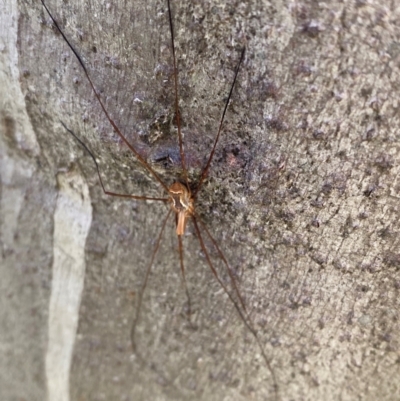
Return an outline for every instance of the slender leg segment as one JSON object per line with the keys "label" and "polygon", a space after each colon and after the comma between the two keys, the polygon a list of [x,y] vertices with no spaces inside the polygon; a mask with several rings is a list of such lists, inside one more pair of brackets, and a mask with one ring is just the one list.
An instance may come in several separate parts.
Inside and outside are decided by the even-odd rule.
{"label": "slender leg segment", "polygon": [[243,47],[240,59],[235,71],[234,79],[231,86],[230,90],[223,112],[216,137],[206,165],[203,170],[198,184],[193,194],[193,198],[195,198],[201,187],[208,173],[215,151],[216,147],[218,143],[222,128],[225,116],[233,91],[237,78],[239,72],[240,66],[244,58],[245,49]]}
{"label": "slender leg segment", "polygon": [[185,271],[184,265],[183,254],[183,243],[182,236],[178,235],[179,252],[180,264],[182,276],[182,282],[184,287],[188,302],[188,312],[187,314],[190,321],[191,311],[191,303],[190,294],[188,289]]}
{"label": "slender leg segment", "polygon": [[75,139],[84,149],[90,156],[95,164],[100,183],[104,193],[108,195],[127,198],[141,200],[148,200],[168,202],[170,198],[159,198],[140,196],[133,195],[116,193],[105,189],[105,188],[100,172],[99,166],[95,157],[93,153],[89,149],[85,143],[71,130],[61,121],[60,121],[63,126]]}
{"label": "slender leg segment", "polygon": [[135,337],[136,328],[140,315],[141,308],[143,297],[154,261],[159,248],[164,230],[167,222],[172,212],[171,208],[163,222],[160,232],[157,238],[156,244],[152,254],[150,261],[146,270],[145,276],[140,290],[138,294],[138,299],[137,303],[135,316],[132,324],[131,331],[130,335],[133,352],[137,351],[136,350]]}
{"label": "slender leg segment", "polygon": [[171,46],[173,59],[174,75],[175,108],[175,112],[177,121],[178,135],[179,148],[181,160],[181,164],[185,183],[188,189],[189,185],[187,172],[184,152],[183,145],[183,139],[181,129],[180,119],[179,104],[178,76],[177,64],[176,59],[174,40],[174,33],[172,19],[172,14],[171,9],[170,0],[167,0],[169,21],[171,40]]}
{"label": "slender leg segment", "polygon": [[92,81],[84,63],[82,59],[79,54],[72,45],[66,36],[53,16],[43,0],[41,0],[42,4],[59,32],[68,46],[74,54],[82,68],[99,104],[105,115],[108,120],[116,133],[134,154],[142,166],[161,184],[164,189],[168,192],[168,188],[155,171],[151,167],[143,158],[138,152],[135,148],[126,138],[115,123],[111,118],[107,111],[103,102]]}
{"label": "slender leg segment", "polygon": [[255,339],[261,352],[263,359],[269,370],[271,374],[274,385],[274,391],[277,400],[278,398],[278,389],[277,382],[274,370],[272,368],[271,362],[265,353],[264,348],[256,330],[254,328],[249,316],[246,311],[243,311],[231,293],[221,279],[218,274],[212,262],[209,254],[206,247],[203,239],[195,216],[192,216],[195,228],[196,233],[200,243],[201,249],[202,249],[207,261],[207,263],[216,279],[223,290],[227,295],[235,307],[242,321],[249,331],[251,332]]}

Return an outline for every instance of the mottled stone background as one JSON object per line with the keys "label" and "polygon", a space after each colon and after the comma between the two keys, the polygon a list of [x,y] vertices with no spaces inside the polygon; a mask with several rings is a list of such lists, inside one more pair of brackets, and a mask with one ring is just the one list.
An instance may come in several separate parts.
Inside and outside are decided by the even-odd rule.
{"label": "mottled stone background", "polygon": [[[239,286],[276,377],[279,392],[274,394],[272,377],[253,338],[209,270],[191,224],[184,241],[188,285],[192,303],[192,326],[187,319],[187,300],[182,285],[173,218],[168,225],[148,284],[137,332],[138,353],[132,354],[130,335],[137,297],[167,206],[154,202],[128,201],[103,195],[92,160],[62,126],[60,120],[83,139],[98,158],[106,186],[117,192],[163,197],[162,188],[141,168],[127,148],[118,140],[95,100],[80,66],[53,26],[39,1],[7,0],[0,8],[0,151],[1,195],[0,400],[7,400],[297,400],[398,400],[400,392],[400,310],[399,189],[400,7],[393,1],[222,1],[216,0],[172,1],[179,73],[181,117],[190,178],[194,184],[211,148],[242,46],[247,50],[209,177],[197,200],[197,213],[216,238],[235,272]],[[169,184],[180,172],[173,122],[173,88],[169,31],[165,0],[90,2],[48,0],[48,5],[84,61],[113,118],[130,141]],[[217,253],[206,240],[215,264],[222,270]]]}

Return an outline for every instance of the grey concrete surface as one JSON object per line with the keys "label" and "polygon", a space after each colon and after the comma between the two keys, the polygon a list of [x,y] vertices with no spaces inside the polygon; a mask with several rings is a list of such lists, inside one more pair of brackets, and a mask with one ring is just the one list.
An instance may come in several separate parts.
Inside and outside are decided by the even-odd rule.
{"label": "grey concrete surface", "polygon": [[[162,188],[145,172],[114,133],[100,109],[78,63],[53,26],[39,1],[5,1],[0,14],[0,125],[1,209],[0,400],[21,400],[395,400],[399,399],[399,308],[400,268],[399,233],[399,92],[400,8],[391,1],[172,1],[179,73],[181,115],[190,180],[194,186],[210,150],[242,46],[247,50],[209,177],[197,200],[197,213],[216,239],[235,272],[240,290],[278,382],[275,394],[271,373],[260,355],[260,350],[210,271],[191,224],[184,239],[185,263],[192,304],[191,325],[187,317],[187,300],[182,285],[173,219],[169,222],[146,291],[137,332],[137,353],[131,352],[130,333],[138,295],[167,207],[156,202],[129,201],[103,195],[92,161],[61,124],[60,120],[83,139],[97,157],[107,187],[117,192],[162,197]],[[129,139],[168,184],[181,174],[173,124],[173,88],[170,43],[165,1],[68,2],[49,0],[47,4],[83,59],[112,117]],[[223,270],[215,249],[206,241],[217,268]]]}

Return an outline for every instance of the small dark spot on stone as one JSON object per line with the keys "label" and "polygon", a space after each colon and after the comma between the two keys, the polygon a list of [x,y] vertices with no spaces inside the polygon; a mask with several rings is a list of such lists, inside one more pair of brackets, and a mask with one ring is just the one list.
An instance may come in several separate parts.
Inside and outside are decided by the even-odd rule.
{"label": "small dark spot on stone", "polygon": [[363,192],[364,196],[369,197],[374,193],[376,189],[376,185],[372,184],[368,186]]}
{"label": "small dark spot on stone", "polygon": [[368,141],[370,141],[375,137],[376,133],[375,129],[373,128],[371,128],[367,130],[365,134],[365,139]]}
{"label": "small dark spot on stone", "polygon": [[291,223],[294,219],[295,218],[295,214],[292,212],[288,210],[281,210],[277,212],[276,216],[281,219],[285,222],[287,223]]}
{"label": "small dark spot on stone", "polygon": [[262,89],[266,97],[276,99],[278,95],[279,91],[279,87],[274,83],[270,81],[264,84]]}
{"label": "small dark spot on stone", "polygon": [[397,254],[393,252],[387,252],[384,258],[384,262],[386,265],[398,268],[400,267],[400,254]]}
{"label": "small dark spot on stone", "polygon": [[386,227],[378,231],[378,236],[384,239],[388,239],[392,237],[392,233],[389,228],[390,227]]}
{"label": "small dark spot on stone", "polygon": [[352,325],[353,323],[354,316],[354,312],[352,311],[348,313],[347,318],[347,323],[348,325]]}
{"label": "small dark spot on stone", "polygon": [[361,91],[361,96],[366,98],[370,96],[372,92],[372,87],[368,87],[366,88],[362,88]]}
{"label": "small dark spot on stone", "polygon": [[367,5],[367,1],[365,0],[356,0],[355,5],[358,8],[360,8],[366,5]]}
{"label": "small dark spot on stone", "polygon": [[270,344],[274,347],[276,347],[281,345],[281,342],[279,338],[277,337],[273,337],[272,339],[271,337]]}
{"label": "small dark spot on stone", "polygon": [[362,285],[360,286],[359,287],[359,291],[363,292],[364,293],[368,292],[369,291],[369,287],[366,285]]}
{"label": "small dark spot on stone", "polygon": [[316,254],[312,255],[312,260],[314,260],[318,265],[322,266],[326,264],[327,260],[326,256],[323,255],[318,253],[314,253]]}
{"label": "small dark spot on stone", "polygon": [[382,341],[386,342],[390,342],[392,338],[392,337],[389,333],[385,333],[380,336],[380,337]]}
{"label": "small dark spot on stone", "polygon": [[360,220],[364,220],[368,218],[368,213],[364,211],[362,212],[360,212],[358,216],[358,217]]}
{"label": "small dark spot on stone", "polygon": [[299,309],[299,304],[296,300],[292,299],[290,299],[289,302],[290,302],[289,307],[290,309],[295,310]]}
{"label": "small dark spot on stone", "polygon": [[105,58],[105,64],[108,66],[110,66],[118,70],[122,67],[121,66],[119,59],[116,57],[112,57],[108,56],[106,57]]}
{"label": "small dark spot on stone", "polygon": [[374,161],[375,166],[377,166],[380,170],[384,171],[389,170],[394,166],[394,162],[391,156],[383,154],[382,154],[377,157],[376,158]]}
{"label": "small dark spot on stone", "polygon": [[317,208],[323,208],[324,204],[323,200],[317,199],[315,200],[310,201],[310,205]]}
{"label": "small dark spot on stone", "polygon": [[311,226],[318,228],[320,227],[320,221],[318,219],[314,218],[311,222]]}
{"label": "small dark spot on stone", "polygon": [[279,117],[271,117],[273,118],[268,118],[266,121],[268,128],[270,128],[278,132],[282,132],[287,130],[288,127],[287,126]]}
{"label": "small dark spot on stone", "polygon": [[308,76],[312,74],[312,68],[304,61],[300,61],[296,66],[294,70],[294,73],[297,75],[303,75]]}
{"label": "small dark spot on stone", "polygon": [[325,182],[322,186],[321,192],[325,194],[328,194],[332,192],[333,188],[333,184],[330,182]]}
{"label": "small dark spot on stone", "polygon": [[317,140],[321,140],[325,138],[325,133],[321,130],[315,130],[313,133],[313,138]]}
{"label": "small dark spot on stone", "polygon": [[322,26],[317,21],[313,20],[312,20],[302,26],[302,32],[313,38],[317,37],[319,33],[323,30]]}
{"label": "small dark spot on stone", "polygon": [[3,124],[5,135],[10,141],[14,142],[16,138],[15,139],[16,125],[15,120],[9,116],[8,117],[7,115],[3,117]]}

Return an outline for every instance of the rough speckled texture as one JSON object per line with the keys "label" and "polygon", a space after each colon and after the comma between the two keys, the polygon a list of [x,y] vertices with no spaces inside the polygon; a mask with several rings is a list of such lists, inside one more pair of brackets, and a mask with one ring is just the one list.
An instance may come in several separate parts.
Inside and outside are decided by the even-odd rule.
{"label": "rough speckled texture", "polygon": [[[209,179],[198,200],[197,209],[237,273],[240,288],[276,374],[280,400],[397,400],[399,392],[399,290],[400,286],[399,217],[399,68],[400,10],[393,1],[355,1],[327,2],[305,1],[173,1],[185,149],[193,182],[210,150],[241,47],[246,45],[246,54]],[[1,266],[1,400],[46,400],[47,379],[45,372],[49,306],[52,284],[54,217],[58,193],[56,177],[60,173],[82,174],[89,187],[93,218],[85,247],[86,272],[70,376],[70,400],[275,400],[270,374],[259,355],[259,349],[209,271],[191,227],[185,239],[185,258],[195,329],[188,324],[172,220],[167,230],[144,300],[137,341],[141,358],[131,354],[129,335],[138,291],[166,209],[164,205],[104,197],[91,160],[63,128],[60,120],[83,138],[97,156],[108,187],[115,191],[156,195],[163,193],[115,136],[96,103],[79,65],[54,29],[39,2],[21,1],[18,8],[7,0],[16,35],[1,34]],[[50,0],[48,4],[88,66],[88,70],[114,118],[133,143],[169,183],[173,174],[180,174],[173,130],[164,122],[173,119],[172,72],[165,1],[145,1],[86,4]]]}

